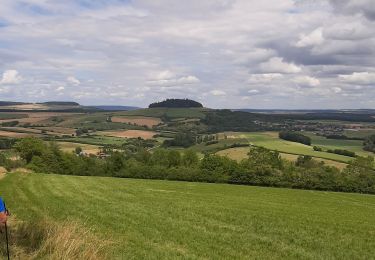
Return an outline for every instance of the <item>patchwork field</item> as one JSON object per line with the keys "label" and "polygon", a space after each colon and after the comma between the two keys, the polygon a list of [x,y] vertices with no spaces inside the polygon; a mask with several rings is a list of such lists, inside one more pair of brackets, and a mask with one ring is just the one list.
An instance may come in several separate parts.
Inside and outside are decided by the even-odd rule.
{"label": "patchwork field", "polygon": [[20,138],[32,136],[35,136],[35,134],[29,133],[22,133],[10,131],[6,131],[0,130],[0,136],[5,137]]}
{"label": "patchwork field", "polygon": [[96,134],[107,136],[117,137],[126,138],[136,138],[140,137],[144,139],[152,139],[153,137],[153,136],[157,134],[157,132],[140,130],[127,130],[123,131],[105,131],[99,132]]}
{"label": "patchwork field", "polygon": [[68,142],[57,142],[60,147],[62,151],[67,152],[74,152],[77,147],[81,147],[83,151],[84,152],[88,154],[97,154],[100,150],[100,146],[94,145],[84,144]]}
{"label": "patchwork field", "polygon": [[22,124],[27,123],[34,124],[38,124],[49,123],[45,121],[47,121],[52,118],[58,117],[62,117],[80,115],[77,113],[55,112],[15,112],[11,114],[14,114],[17,118],[17,115],[22,115],[22,117],[15,119],[6,119],[0,120],[0,123],[15,121],[15,120]]}
{"label": "patchwork field", "polygon": [[61,223],[67,219],[84,225],[103,241],[111,240],[114,244],[109,250],[113,253],[111,258],[132,259],[326,259],[372,259],[375,253],[375,242],[372,238],[375,232],[375,196],[368,195],[296,190],[227,185],[178,182],[89,177],[78,177],[33,173],[31,174],[9,174],[0,181],[0,190],[13,214],[12,218],[29,221],[47,217]]}
{"label": "patchwork field", "polygon": [[148,117],[126,117],[114,116],[116,117],[112,117],[111,120],[113,122],[121,123],[134,124],[141,126],[146,126],[150,128],[159,124],[163,122],[162,121],[160,118]]}

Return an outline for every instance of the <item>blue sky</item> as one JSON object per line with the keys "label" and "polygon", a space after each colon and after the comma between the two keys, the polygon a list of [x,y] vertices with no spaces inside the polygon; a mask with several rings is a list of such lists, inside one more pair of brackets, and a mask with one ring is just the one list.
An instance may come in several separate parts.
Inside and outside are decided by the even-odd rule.
{"label": "blue sky", "polygon": [[70,100],[89,105],[98,104],[145,106],[154,101],[172,97],[179,98],[187,97],[200,101],[209,107],[242,108],[375,108],[375,6],[371,0],[295,0],[267,0],[263,1],[247,0],[193,0],[187,1],[165,0],[23,0],[2,0],[0,12],[0,100],[33,101]]}

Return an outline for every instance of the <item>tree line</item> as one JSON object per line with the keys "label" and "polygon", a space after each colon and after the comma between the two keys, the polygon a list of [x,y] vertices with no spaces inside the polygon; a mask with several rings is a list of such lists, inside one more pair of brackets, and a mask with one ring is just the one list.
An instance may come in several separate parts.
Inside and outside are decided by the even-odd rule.
{"label": "tree line", "polygon": [[[95,176],[106,176],[130,178],[156,179],[223,183],[280,187],[320,190],[367,193],[375,194],[375,184],[374,157],[357,157],[342,171],[334,167],[327,166],[322,162],[317,161],[308,156],[300,156],[296,162],[290,162],[282,159],[278,152],[256,147],[250,147],[248,157],[240,162],[224,157],[213,154],[207,154],[201,160],[192,149],[181,152],[175,150],[159,149],[150,152],[140,146],[137,150],[109,151],[110,156],[104,159],[82,156],[72,153],[62,152],[58,145],[52,142],[47,143],[35,138],[26,138],[18,141],[13,148],[19,155],[23,164],[36,172],[72,175]],[[7,159],[3,155],[0,164],[5,164]]]}

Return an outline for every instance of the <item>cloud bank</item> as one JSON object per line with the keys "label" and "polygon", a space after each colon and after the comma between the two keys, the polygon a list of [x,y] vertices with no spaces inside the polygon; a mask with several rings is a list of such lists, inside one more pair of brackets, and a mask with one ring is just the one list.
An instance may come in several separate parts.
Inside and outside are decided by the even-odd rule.
{"label": "cloud bank", "polygon": [[300,0],[267,1],[239,0],[176,1],[172,0],[110,0],[104,1],[68,0],[64,1],[52,0],[3,0],[0,12],[0,100],[40,101],[47,100],[72,100],[87,104],[116,104],[145,106],[152,102],[171,97],[196,99],[211,107],[242,108],[375,108],[375,8],[372,0],[320,0],[316,1]]}

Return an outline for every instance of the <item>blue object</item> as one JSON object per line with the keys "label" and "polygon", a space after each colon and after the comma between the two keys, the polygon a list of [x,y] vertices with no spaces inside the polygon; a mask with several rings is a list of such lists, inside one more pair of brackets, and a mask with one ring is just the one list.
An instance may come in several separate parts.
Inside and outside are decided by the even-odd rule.
{"label": "blue object", "polygon": [[6,210],[5,205],[1,197],[0,198],[0,212],[5,212]]}

